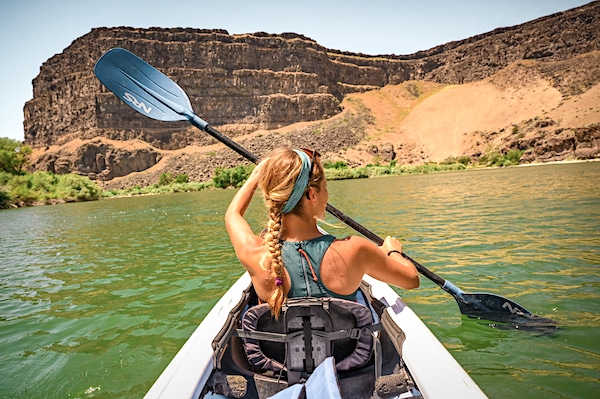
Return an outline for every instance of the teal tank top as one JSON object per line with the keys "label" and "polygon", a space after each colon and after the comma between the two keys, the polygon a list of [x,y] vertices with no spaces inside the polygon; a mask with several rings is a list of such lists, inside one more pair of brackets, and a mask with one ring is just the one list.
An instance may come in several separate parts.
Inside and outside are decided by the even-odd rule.
{"label": "teal tank top", "polygon": [[349,295],[341,295],[328,290],[321,281],[320,268],[325,253],[336,238],[331,235],[324,235],[313,239],[299,242],[282,241],[282,256],[285,267],[291,279],[291,286],[288,296],[289,298],[306,297],[332,297],[356,301],[356,292]]}

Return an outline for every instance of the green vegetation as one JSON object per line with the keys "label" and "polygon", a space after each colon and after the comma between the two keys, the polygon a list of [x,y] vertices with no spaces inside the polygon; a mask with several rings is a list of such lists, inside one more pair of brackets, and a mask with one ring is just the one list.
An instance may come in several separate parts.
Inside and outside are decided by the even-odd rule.
{"label": "green vegetation", "polygon": [[171,173],[167,172],[161,174],[158,182],[151,186],[145,187],[136,186],[124,189],[114,189],[103,192],[103,196],[107,198],[119,196],[150,195],[201,191],[206,189],[217,188],[240,187],[246,180],[254,168],[254,165],[246,165],[233,168],[217,168],[211,181],[202,183],[198,182],[190,182],[188,175],[182,174],[175,176]]}
{"label": "green vegetation", "polygon": [[324,161],[323,163],[323,167],[326,169],[348,169],[348,165],[347,162],[343,161],[338,161],[334,162]]}
{"label": "green vegetation", "polygon": [[[451,157],[439,163],[429,163],[421,165],[398,165],[396,161],[392,161],[383,166],[381,159],[376,160],[377,163],[351,169],[345,161],[330,161],[324,160],[323,165],[328,180],[338,180],[377,177],[397,175],[420,174],[462,170],[482,166],[507,166],[511,164],[517,164],[523,151],[513,151],[503,155],[494,151],[481,157],[479,164],[474,163],[469,156]],[[148,187],[137,186],[121,190],[110,190],[103,193],[103,197],[163,194],[185,192],[192,192],[215,188],[222,189],[231,187],[236,188],[242,186],[252,171],[255,165],[242,165],[232,168],[217,168],[211,181],[202,183],[196,182],[190,182],[187,175],[174,175],[168,172],[162,173],[157,183]]]}
{"label": "green vegetation", "polygon": [[514,149],[509,151],[505,155],[497,151],[491,151],[486,154],[482,155],[479,159],[479,164],[483,166],[487,166],[492,167],[494,166],[501,167],[518,165],[522,156],[524,152],[523,150]]}
{"label": "green vegetation", "polygon": [[[119,196],[148,195],[198,191],[214,188],[239,187],[247,180],[255,165],[244,165],[231,168],[217,168],[211,181],[202,183],[189,181],[189,177],[184,174],[175,175],[167,172],[161,174],[157,183],[147,187],[136,186],[120,190],[113,189],[105,191],[86,177],[74,174],[56,175],[50,172],[42,172],[28,173],[24,172],[32,149],[12,139],[0,138],[0,209],[16,206],[27,206],[37,204],[94,200]],[[373,164],[362,167],[351,168],[346,161],[324,161],[325,172],[328,180],[337,180],[399,175],[432,173],[482,167],[501,167],[518,165],[524,152],[520,150],[511,150],[505,154],[490,149],[487,153],[480,156],[476,162],[467,156],[450,157],[439,163],[432,162],[421,165],[398,165],[395,160],[386,164],[381,158],[376,158]]]}
{"label": "green vegetation", "polygon": [[102,193],[102,189],[86,177],[72,174],[64,175],[56,175],[50,172],[44,172],[26,173],[24,170],[29,161],[29,157],[32,152],[31,148],[15,140],[7,138],[0,138],[0,210],[14,206],[27,206],[37,203],[49,203],[82,201],[99,199]]}
{"label": "green vegetation", "polygon": [[214,187],[219,188],[236,187],[240,187],[250,175],[250,174],[254,168],[254,165],[247,166],[238,166],[234,168],[217,168],[213,177],[213,181]]}
{"label": "green vegetation", "polygon": [[7,192],[2,188],[0,188],[0,209],[5,209],[10,207],[11,202],[11,198],[8,192]]}
{"label": "green vegetation", "polygon": [[170,184],[166,185],[155,184],[147,187],[141,187],[138,185],[124,189],[112,189],[103,192],[103,197],[107,198],[142,195],[154,195],[201,191],[213,187],[212,181],[203,183],[197,182],[187,182],[179,183],[175,181]]}
{"label": "green vegetation", "polygon": [[159,179],[158,186],[169,186],[173,184],[174,183],[187,183],[189,182],[189,178],[188,176],[184,174],[180,174],[176,176],[175,177],[172,173],[166,172],[162,174],[161,175]]}
{"label": "green vegetation", "polygon": [[461,156],[459,157],[450,157],[441,162],[441,165],[450,165],[458,163],[466,166],[470,164],[472,162],[471,157],[467,156]]}
{"label": "green vegetation", "polygon": [[398,165],[393,161],[386,165],[368,165],[363,167],[353,168],[325,168],[326,176],[328,180],[337,180],[362,178],[379,177],[397,175],[420,174],[433,173],[437,172],[463,170],[467,168],[464,164],[460,163],[445,164],[439,163],[429,163],[421,165]]}
{"label": "green vegetation", "polygon": [[506,155],[494,150],[481,156],[476,163],[468,156],[450,157],[439,163],[431,162],[420,165],[397,165],[395,161],[391,161],[387,165],[383,165],[380,158],[375,159],[375,164],[371,164],[364,167],[353,168],[349,168],[347,163],[340,161],[323,163],[328,180],[335,180],[376,177],[392,175],[423,174],[450,171],[464,170],[468,168],[483,167],[502,167],[518,165],[524,152],[523,150],[510,150]]}
{"label": "green vegetation", "polygon": [[203,183],[197,182],[190,182],[188,176],[184,174],[180,174],[176,176],[169,172],[165,172],[160,175],[158,183],[147,187],[141,187],[138,185],[124,189],[113,189],[104,191],[103,196],[107,198],[122,196],[147,195],[169,194],[174,193],[201,191],[213,187],[213,182],[207,182]]}
{"label": "green vegetation", "polygon": [[29,156],[31,155],[32,151],[31,147],[23,145],[18,141],[7,138],[0,138],[0,172],[4,172],[13,175],[21,175],[23,172],[23,167],[27,164]]}
{"label": "green vegetation", "polygon": [[38,203],[50,204],[51,203],[95,200],[99,199],[102,194],[102,189],[96,184],[86,177],[73,174],[61,175],[56,175],[50,172],[38,172],[15,175],[4,172],[0,172],[0,208],[7,208],[13,205],[28,206]]}

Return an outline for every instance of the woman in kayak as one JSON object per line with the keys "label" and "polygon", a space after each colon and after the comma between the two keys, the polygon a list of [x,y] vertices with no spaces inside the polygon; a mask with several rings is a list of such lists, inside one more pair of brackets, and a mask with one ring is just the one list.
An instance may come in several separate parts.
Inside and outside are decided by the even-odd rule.
{"label": "woman in kayak", "polygon": [[[307,150],[295,150],[283,148],[275,150],[267,159],[260,162],[230,203],[225,216],[226,227],[237,256],[251,276],[253,285],[260,299],[269,304],[273,315],[277,316],[287,298],[307,296],[320,297],[326,296],[354,300],[364,274],[393,285],[407,289],[419,287],[419,278],[415,266],[402,255],[402,245],[396,238],[388,236],[380,247],[360,236],[351,236],[344,239],[338,239],[319,230],[316,222],[324,218],[328,197],[325,174],[318,153]],[[269,213],[269,220],[266,228],[261,235],[256,235],[243,217],[258,186],[261,190]]]}

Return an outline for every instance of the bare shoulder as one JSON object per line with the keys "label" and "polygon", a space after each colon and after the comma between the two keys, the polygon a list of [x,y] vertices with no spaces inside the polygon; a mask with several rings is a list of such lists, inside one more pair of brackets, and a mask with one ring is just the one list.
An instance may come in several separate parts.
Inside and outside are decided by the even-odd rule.
{"label": "bare shoulder", "polygon": [[354,292],[359,286],[365,271],[365,266],[361,254],[365,252],[363,248],[369,241],[360,237],[352,236],[347,238],[336,239],[325,253],[321,268],[321,273],[322,281],[328,289],[336,293],[344,295],[348,295]]}
{"label": "bare shoulder", "polygon": [[371,250],[376,248],[375,244],[363,237],[357,236],[351,236],[341,239],[336,239],[332,245],[334,245],[341,249],[345,251],[355,251],[357,252],[367,250]]}
{"label": "bare shoulder", "polygon": [[378,248],[372,241],[360,236],[352,236],[341,239],[338,239],[332,243],[332,247],[337,253],[341,254],[345,258],[354,261],[364,262],[366,258],[372,257],[373,255],[378,253]]}

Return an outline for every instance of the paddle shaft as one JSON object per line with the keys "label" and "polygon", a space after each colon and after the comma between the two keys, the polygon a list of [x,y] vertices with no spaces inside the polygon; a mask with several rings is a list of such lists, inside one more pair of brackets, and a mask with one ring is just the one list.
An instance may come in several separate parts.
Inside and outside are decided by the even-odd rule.
{"label": "paddle shaft", "polygon": [[[247,150],[236,142],[230,139],[226,136],[219,132],[211,126],[207,124],[202,127],[203,124],[196,121],[196,119],[190,120],[193,125],[199,128],[207,133],[250,161],[256,164],[260,161],[258,157],[252,153]],[[197,118],[203,122],[200,118]]]}
{"label": "paddle shaft", "polygon": [[[326,210],[331,214],[358,232],[378,245],[383,244],[384,240],[376,234],[365,227],[330,204],[328,202]],[[446,280],[437,275],[404,253],[402,253],[402,256],[411,261],[420,273],[441,287],[444,287]]]}

